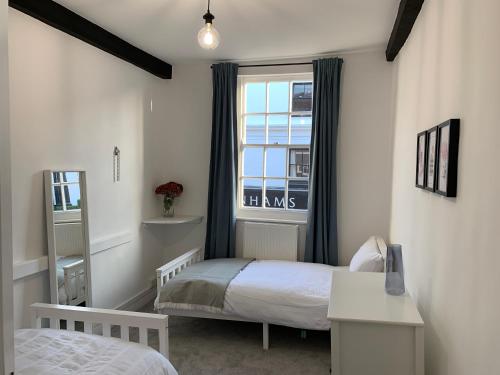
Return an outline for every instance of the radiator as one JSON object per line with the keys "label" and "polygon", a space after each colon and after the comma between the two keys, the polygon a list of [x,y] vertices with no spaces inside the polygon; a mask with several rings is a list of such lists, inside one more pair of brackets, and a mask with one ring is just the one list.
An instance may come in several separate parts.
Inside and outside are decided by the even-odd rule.
{"label": "radiator", "polygon": [[61,223],[55,224],[56,255],[61,256],[65,256],[72,255],[83,254],[84,245],[83,234],[83,230],[82,226],[80,222],[76,223]]}
{"label": "radiator", "polygon": [[245,222],[243,225],[243,256],[246,258],[252,258],[270,260],[280,260],[297,261],[298,255],[298,225]]}

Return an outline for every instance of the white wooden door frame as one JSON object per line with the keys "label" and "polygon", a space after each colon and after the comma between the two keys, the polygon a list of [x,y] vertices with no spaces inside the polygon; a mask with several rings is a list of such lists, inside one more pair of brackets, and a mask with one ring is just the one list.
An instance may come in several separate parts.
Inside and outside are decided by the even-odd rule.
{"label": "white wooden door frame", "polygon": [[8,10],[8,0],[0,0],[0,274],[0,372],[7,374],[13,373],[14,369],[13,315],[13,267],[12,244],[12,210],[11,177],[10,140],[9,115],[9,90],[7,28]]}

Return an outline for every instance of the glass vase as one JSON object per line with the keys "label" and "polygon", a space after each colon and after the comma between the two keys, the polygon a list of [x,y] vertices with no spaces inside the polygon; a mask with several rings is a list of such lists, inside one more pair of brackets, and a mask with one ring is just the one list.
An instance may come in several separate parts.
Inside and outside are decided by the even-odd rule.
{"label": "glass vase", "polygon": [[404,271],[402,253],[402,249],[401,245],[393,244],[395,245],[388,245],[387,252],[386,275],[385,285],[385,289],[388,294],[397,296],[405,293],[404,275]]}
{"label": "glass vase", "polygon": [[174,215],[174,200],[173,198],[166,195],[164,196],[163,207],[163,216],[166,217],[173,217]]}
{"label": "glass vase", "polygon": [[174,217],[175,212],[174,211],[174,207],[173,205],[169,207],[164,207],[163,212],[163,216],[166,217]]}

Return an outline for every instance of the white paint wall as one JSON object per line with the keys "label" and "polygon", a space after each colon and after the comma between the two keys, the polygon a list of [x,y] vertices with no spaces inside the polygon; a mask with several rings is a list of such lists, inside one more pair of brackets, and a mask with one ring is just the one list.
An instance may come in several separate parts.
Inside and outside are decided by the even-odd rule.
{"label": "white paint wall", "polygon": [[0,274],[0,372],[7,374],[14,370],[13,336],[12,283],[12,252],[11,199],[10,154],[9,113],[9,88],[8,65],[8,39],[7,20],[8,16],[7,9],[9,3],[5,0],[0,0]]}
{"label": "white paint wall", "polygon": [[388,239],[389,230],[392,171],[391,165],[393,136],[394,66],[386,62],[383,50],[369,52],[348,54],[344,55],[343,78],[341,97],[341,112],[338,139],[338,207],[339,260],[342,265],[348,265],[355,252],[370,236],[376,234]]}
{"label": "white paint wall", "polygon": [[[150,111],[150,102],[153,90],[168,86],[168,82],[160,80],[133,66],[14,10],[9,10],[9,41],[12,157],[14,262],[35,259],[47,254],[44,218],[43,183],[42,169],[82,169],[87,171],[90,230],[91,242],[126,232],[132,233],[132,242],[92,256],[93,301],[96,307],[114,307],[150,286],[150,280],[161,257],[142,235],[140,222],[144,214],[143,199],[146,193],[144,182],[144,132],[154,121]],[[49,301],[48,272],[14,282],[16,326],[25,326],[29,322],[26,307],[34,301]],[[121,182],[114,184],[112,173],[112,152],[115,145],[121,148]]]}
{"label": "white paint wall", "polygon": [[[153,113],[153,122],[144,129],[145,156],[144,187],[144,210],[152,216],[161,214],[162,198],[152,195],[156,186],[173,180],[184,185],[184,192],[175,202],[175,212],[181,214],[206,215],[208,191],[208,180],[211,140],[212,84],[210,63],[175,65],[172,78],[167,91],[157,86],[154,92]],[[147,226],[144,231],[145,239],[162,254],[163,261],[168,261],[190,249],[204,245],[205,239],[206,218],[202,224],[190,224],[170,226]]]}
{"label": "white paint wall", "polygon": [[[500,282],[498,267],[500,256],[497,246],[500,204],[498,197],[500,189],[500,171],[498,167],[500,143],[500,128],[498,122],[500,115],[500,46],[498,42],[500,2],[489,0],[462,1],[448,0],[430,0],[425,3],[408,41],[398,57],[398,80],[396,113],[391,231],[391,241],[403,244],[407,285],[418,305],[426,325],[426,375],[484,375],[498,373],[500,366],[500,327],[498,320],[500,309],[497,289]],[[416,137],[418,132],[455,117],[461,119],[458,182],[458,198],[449,199],[414,188]]]}

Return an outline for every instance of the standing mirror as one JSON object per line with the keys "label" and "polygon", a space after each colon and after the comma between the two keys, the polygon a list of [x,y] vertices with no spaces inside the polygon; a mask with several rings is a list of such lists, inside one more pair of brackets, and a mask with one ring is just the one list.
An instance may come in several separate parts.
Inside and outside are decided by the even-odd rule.
{"label": "standing mirror", "polygon": [[44,174],[46,219],[47,225],[48,253],[50,280],[51,303],[56,304],[80,306],[91,306],[91,292],[90,259],[88,225],[88,215],[86,191],[86,175],[84,171],[52,171],[46,170]]}

